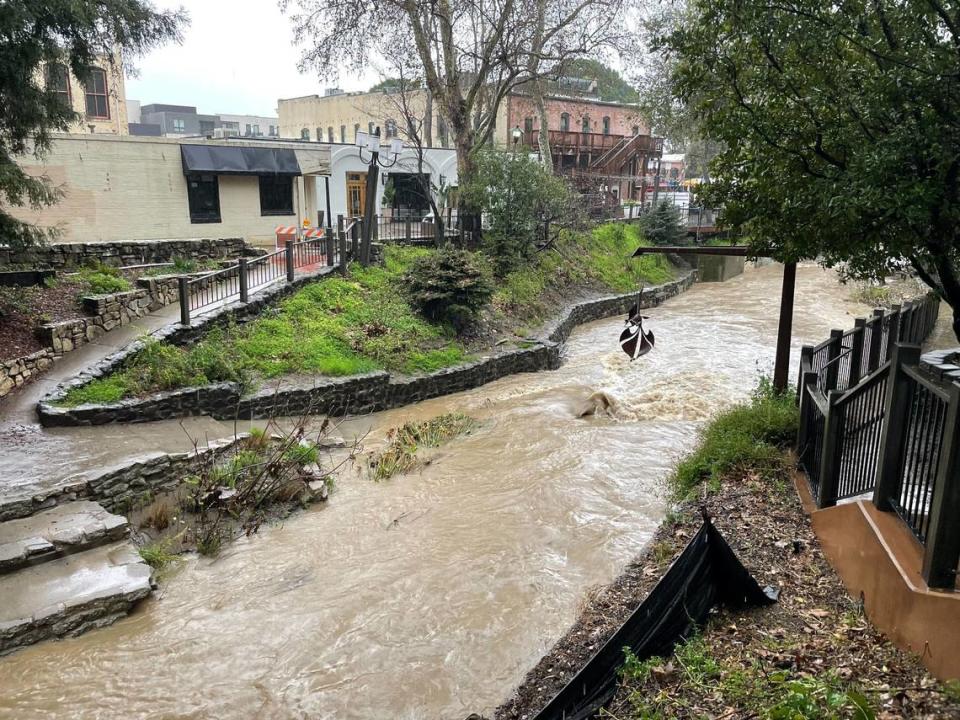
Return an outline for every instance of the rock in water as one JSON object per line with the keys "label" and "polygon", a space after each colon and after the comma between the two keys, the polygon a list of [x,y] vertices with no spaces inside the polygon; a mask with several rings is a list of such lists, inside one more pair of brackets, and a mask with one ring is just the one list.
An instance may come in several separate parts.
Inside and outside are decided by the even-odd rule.
{"label": "rock in water", "polygon": [[578,413],[576,417],[583,417],[601,414],[612,416],[616,410],[616,401],[605,392],[600,391],[592,393]]}

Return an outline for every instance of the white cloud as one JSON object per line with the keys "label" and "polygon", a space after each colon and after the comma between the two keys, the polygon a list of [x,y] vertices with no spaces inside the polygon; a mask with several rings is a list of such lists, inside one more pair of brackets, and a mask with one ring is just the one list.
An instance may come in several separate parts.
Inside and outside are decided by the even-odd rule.
{"label": "white cloud", "polygon": [[281,12],[273,0],[153,0],[159,9],[175,9],[183,5],[190,16],[190,25],[185,29],[183,45],[168,44],[133,62],[139,77],[127,77],[126,97],[146,103],[163,103],[193,105],[202,113],[275,115],[278,98],[322,93],[324,86],[337,85],[348,90],[363,90],[377,81],[376,73],[342,75],[338,80],[319,80],[312,71],[302,75],[297,68],[301,50],[293,45],[293,31],[290,19]]}

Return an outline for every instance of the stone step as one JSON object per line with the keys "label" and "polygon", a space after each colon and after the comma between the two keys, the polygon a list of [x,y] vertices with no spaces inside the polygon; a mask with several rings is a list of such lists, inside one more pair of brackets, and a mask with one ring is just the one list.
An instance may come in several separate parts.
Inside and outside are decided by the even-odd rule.
{"label": "stone step", "polygon": [[0,655],[46,639],[76,636],[90,629],[106,626],[125,616],[136,602],[148,595],[152,588],[151,568],[142,561],[136,547],[129,541],[121,541],[70,555],[11,573],[0,577]]}
{"label": "stone step", "polygon": [[110,513],[97,503],[90,501],[76,501],[63,504],[25,518],[0,523],[0,575],[40,562],[47,561],[60,556],[92,548],[101,544],[122,539],[127,536],[129,527],[126,518]]}

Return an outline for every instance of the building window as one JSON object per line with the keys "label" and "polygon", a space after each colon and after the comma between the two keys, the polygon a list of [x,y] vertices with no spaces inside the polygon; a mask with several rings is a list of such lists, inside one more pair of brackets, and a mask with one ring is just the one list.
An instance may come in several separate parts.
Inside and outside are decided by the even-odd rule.
{"label": "building window", "polygon": [[341,124],[340,129],[340,143],[346,143],[346,126]]}
{"label": "building window", "polygon": [[386,140],[397,136],[397,126],[395,121],[391,119],[387,119],[385,122],[385,134]]}
{"label": "building window", "polygon": [[359,123],[358,123],[354,125],[354,141],[356,141],[360,131],[360,127],[361,127]]}
{"label": "building window", "polygon": [[372,135],[373,135],[375,130],[374,122],[370,121],[372,122],[368,122],[368,133]]}
{"label": "building window", "polygon": [[329,126],[327,130],[328,140],[328,142],[333,143],[334,141],[334,130],[333,126]]}
{"label": "building window", "polygon": [[288,176],[259,176],[259,187],[261,211],[261,216],[282,215],[293,215],[293,200],[292,179]]}
{"label": "building window", "polygon": [[300,134],[301,139],[304,140],[310,140],[310,132],[309,128],[302,128]]}
{"label": "building window", "polygon": [[60,63],[53,63],[47,66],[47,89],[56,95],[58,100],[66,107],[71,107],[71,103],[69,73],[67,67]]}
{"label": "building window", "polygon": [[268,130],[269,136],[276,136],[277,134],[277,127],[273,125],[269,125]]}
{"label": "building window", "polygon": [[605,116],[602,120],[603,134],[608,135],[610,134],[610,130],[611,122],[609,117]]}
{"label": "building window", "polygon": [[246,137],[250,137],[252,134],[252,128],[251,124],[247,123],[245,124],[244,135]]}
{"label": "building window", "polygon": [[108,119],[110,115],[109,110],[109,104],[108,91],[105,70],[98,68],[91,68],[89,78],[85,84],[86,114],[89,117]]}
{"label": "building window", "polygon": [[533,117],[528,117],[524,119],[524,130],[528,135],[533,133]]}
{"label": "building window", "polygon": [[565,112],[560,115],[560,130],[564,132],[569,132],[570,128],[570,117],[568,113]]}
{"label": "building window", "polygon": [[259,124],[254,124],[252,128],[253,134],[256,138],[262,135]]}
{"label": "building window", "polygon": [[639,126],[634,125],[636,126],[633,126],[632,131],[633,135],[636,136],[640,134],[640,130]]}
{"label": "building window", "polygon": [[174,118],[172,122],[173,131],[177,133],[181,133],[185,132],[185,124],[183,119],[179,118]]}
{"label": "building window", "polygon": [[216,175],[193,175],[187,177],[189,211],[191,223],[221,223],[219,196],[218,179]]}
{"label": "building window", "polygon": [[322,142],[323,140],[323,135],[322,128],[317,126],[316,131],[316,138],[318,142]]}
{"label": "building window", "polygon": [[582,120],[582,133],[590,133],[590,121],[589,116],[584,116]]}

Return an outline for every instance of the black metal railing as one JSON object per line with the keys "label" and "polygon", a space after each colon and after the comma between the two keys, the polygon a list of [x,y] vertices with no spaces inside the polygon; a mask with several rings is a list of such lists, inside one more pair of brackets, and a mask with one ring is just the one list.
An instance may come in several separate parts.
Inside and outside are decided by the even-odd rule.
{"label": "black metal railing", "polygon": [[399,244],[418,244],[439,243],[458,237],[460,230],[458,212],[452,208],[445,208],[438,217],[430,215],[407,215],[403,216],[377,215],[374,235],[378,241]]}
{"label": "black metal railing", "polygon": [[244,303],[249,301],[249,294],[274,283],[284,281],[293,282],[297,270],[314,269],[320,266],[333,266],[340,256],[341,268],[346,262],[345,239],[342,232],[338,243],[332,230],[327,229],[322,237],[308,239],[298,242],[289,242],[285,247],[253,259],[241,258],[234,264],[223,269],[194,278],[180,277],[179,294],[182,325],[189,325],[191,315],[197,311],[238,299]]}
{"label": "black metal railing", "polygon": [[949,405],[949,394],[917,374],[916,370],[909,367],[904,368],[910,399],[905,431],[905,446],[898,468],[899,481],[897,491],[889,500],[891,506],[903,520],[921,543],[925,542],[929,527],[931,503],[935,488],[945,429],[944,425]]}
{"label": "black metal railing", "polygon": [[858,319],[853,331],[834,331],[826,342],[802,350],[798,397],[800,404],[799,459],[818,507],[829,507],[839,500],[870,494],[877,510],[894,512],[924,548],[922,574],[929,587],[954,587],[960,553],[960,370],[921,359],[919,344],[931,333],[938,316],[940,301],[932,293],[919,302],[907,303],[888,314],[878,310],[870,320]]}

